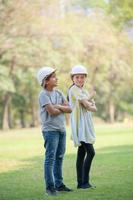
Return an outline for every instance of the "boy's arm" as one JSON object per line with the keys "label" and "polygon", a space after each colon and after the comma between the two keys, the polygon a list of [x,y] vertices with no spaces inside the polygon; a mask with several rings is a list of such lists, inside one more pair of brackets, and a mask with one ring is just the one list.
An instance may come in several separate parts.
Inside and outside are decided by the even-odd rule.
{"label": "boy's arm", "polygon": [[66,102],[65,102],[61,105],[62,104],[56,105],[54,105],[54,108],[58,109],[63,112],[66,113],[71,113],[72,111],[68,103]]}
{"label": "boy's arm", "polygon": [[45,107],[46,111],[51,115],[55,115],[54,116],[58,115],[62,113],[62,111],[54,106],[55,105],[49,104],[48,103]]}
{"label": "boy's arm", "polygon": [[95,112],[97,111],[96,105],[89,102],[88,100],[84,99],[82,100],[80,100],[80,102],[88,111]]}

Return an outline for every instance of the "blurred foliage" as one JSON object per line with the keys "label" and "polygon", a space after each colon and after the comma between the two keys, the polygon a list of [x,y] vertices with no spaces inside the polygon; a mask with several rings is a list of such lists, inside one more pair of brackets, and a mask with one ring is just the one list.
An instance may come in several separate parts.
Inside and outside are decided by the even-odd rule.
{"label": "blurred foliage", "polygon": [[79,6],[79,5],[85,9],[90,8],[101,8],[105,10],[108,8],[108,2],[104,0],[83,0],[85,1],[79,0],[72,0],[71,3],[72,1],[72,5],[74,5]]}
{"label": "blurred foliage", "polygon": [[[87,84],[88,90],[96,88],[97,94],[96,101],[98,108],[97,116],[107,121],[124,120],[124,115],[128,113],[132,115],[132,100],[133,96],[132,92],[133,88],[132,78],[133,70],[133,63],[132,59],[133,51],[133,42],[128,39],[128,34],[122,29],[112,23],[112,16],[108,15],[106,11],[113,6],[113,2],[117,6],[124,5],[114,1],[107,2],[103,1],[93,1],[55,0],[51,1],[17,0],[4,0],[0,2],[0,54],[0,79],[1,83],[0,88],[0,124],[3,129],[6,128],[19,126],[23,127],[28,126],[36,126],[38,123],[38,93],[40,88],[36,80],[36,73],[39,68],[46,65],[56,67],[59,81],[59,88],[67,95],[68,89],[72,82],[69,74],[72,66],[76,64],[80,63],[86,66],[89,74]],[[84,10],[89,7],[94,10],[90,14]],[[115,20],[120,21],[116,11]],[[133,19],[129,12],[129,16],[128,20]],[[111,15],[115,13],[110,9]],[[79,7],[75,7],[77,4]],[[100,8],[99,10],[95,9]]]}
{"label": "blurred foliage", "polygon": [[131,0],[120,0],[122,1],[116,0],[110,0],[109,7],[109,13],[110,13],[116,16],[114,20],[115,21],[117,25],[119,25],[123,26],[123,24],[127,23],[132,20],[133,20],[133,1]]}

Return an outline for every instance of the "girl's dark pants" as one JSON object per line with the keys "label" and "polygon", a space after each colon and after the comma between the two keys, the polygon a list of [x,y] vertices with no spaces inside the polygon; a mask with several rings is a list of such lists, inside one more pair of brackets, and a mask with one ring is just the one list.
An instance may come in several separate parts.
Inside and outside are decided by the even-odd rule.
{"label": "girl's dark pants", "polygon": [[77,178],[78,186],[85,185],[83,184],[88,184],[89,182],[89,177],[91,165],[93,159],[95,154],[95,151],[93,145],[88,143],[82,142],[81,141],[81,146],[78,147],[77,156],[76,166],[77,172]]}

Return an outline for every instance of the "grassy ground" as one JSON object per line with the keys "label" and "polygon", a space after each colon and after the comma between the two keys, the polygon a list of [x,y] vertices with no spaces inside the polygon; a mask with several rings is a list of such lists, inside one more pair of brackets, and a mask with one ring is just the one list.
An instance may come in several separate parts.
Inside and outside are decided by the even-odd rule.
{"label": "grassy ground", "polygon": [[43,147],[43,140],[39,129],[34,129],[16,130],[8,132],[0,132],[0,200],[41,200],[45,199],[72,200],[133,200],[133,126],[118,124],[113,125],[96,125],[97,140],[95,145],[96,153],[95,159],[94,159],[91,172],[91,181],[97,186],[97,190],[76,190],[76,176],[75,169],[76,151],[70,138],[70,131],[68,127],[67,132],[67,151],[65,156],[63,169],[64,175],[64,180],[65,184],[74,189],[74,192],[61,194],[55,197],[48,197],[45,195],[43,183],[43,156],[44,152]]}

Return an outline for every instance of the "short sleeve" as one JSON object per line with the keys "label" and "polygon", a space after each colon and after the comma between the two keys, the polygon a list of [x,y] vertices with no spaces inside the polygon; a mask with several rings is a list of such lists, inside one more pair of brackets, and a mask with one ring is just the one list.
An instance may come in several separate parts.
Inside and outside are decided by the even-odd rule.
{"label": "short sleeve", "polygon": [[71,88],[73,89],[70,89],[69,93],[69,97],[72,98],[76,99],[74,100],[79,100],[80,101],[81,100],[88,99],[87,95],[83,92],[80,90],[76,88]]}
{"label": "short sleeve", "polygon": [[67,101],[65,96],[62,92],[58,90],[58,92],[62,99],[62,103],[65,103]]}
{"label": "short sleeve", "polygon": [[82,100],[88,99],[87,98],[87,96],[85,94],[81,93],[77,96],[77,99],[81,101]]}
{"label": "short sleeve", "polygon": [[43,91],[42,93],[40,93],[39,97],[39,101],[40,107],[43,107],[48,104],[51,104],[49,97],[47,95],[47,93],[46,95]]}

